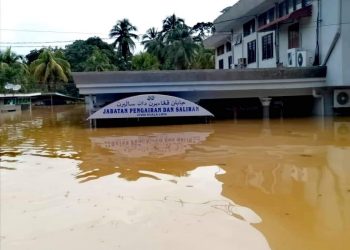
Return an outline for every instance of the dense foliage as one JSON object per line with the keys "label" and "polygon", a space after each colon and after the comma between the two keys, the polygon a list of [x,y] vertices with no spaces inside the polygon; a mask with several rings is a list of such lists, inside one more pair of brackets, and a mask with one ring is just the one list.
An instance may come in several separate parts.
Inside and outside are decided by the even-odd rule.
{"label": "dense foliage", "polygon": [[213,24],[200,22],[192,27],[188,26],[183,19],[174,14],[165,18],[162,22],[162,27],[160,31],[153,27],[149,29],[141,38],[141,43],[144,47],[144,52],[132,55],[139,37],[136,33],[137,29],[127,18],[117,21],[110,31],[109,36],[115,40],[112,44],[108,44],[98,37],[92,37],[85,40],[77,40],[62,49],[34,49],[24,57],[17,55],[9,48],[0,52],[0,92],[6,92],[4,86],[7,82],[21,84],[22,88],[19,92],[44,91],[60,91],[70,94],[78,94],[72,83],[71,72],[129,70],[167,70],[190,69],[203,69],[214,68],[214,52],[204,48],[202,42],[213,30]]}

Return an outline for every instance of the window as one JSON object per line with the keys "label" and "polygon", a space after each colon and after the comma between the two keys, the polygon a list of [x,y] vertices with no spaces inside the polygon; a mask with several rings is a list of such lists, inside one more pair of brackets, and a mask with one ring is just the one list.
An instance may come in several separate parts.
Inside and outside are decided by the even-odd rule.
{"label": "window", "polygon": [[256,40],[254,40],[252,41],[247,43],[247,48],[248,60],[248,64],[256,62]]}
{"label": "window", "polygon": [[258,21],[259,27],[263,26],[267,24],[267,14],[266,12],[262,14],[258,17]]}
{"label": "window", "polygon": [[301,9],[303,6],[303,1],[301,0],[296,0],[296,9]]}
{"label": "window", "polygon": [[252,19],[252,20],[248,22],[243,25],[244,35],[245,36],[247,36],[255,32],[255,19]]}
{"label": "window", "polygon": [[226,45],[226,52],[230,52],[231,50],[231,42],[227,42]]}
{"label": "window", "polygon": [[292,13],[295,9],[295,0],[286,0],[288,8],[288,13]]}
{"label": "window", "polygon": [[271,9],[267,11],[267,22],[269,23],[275,20],[275,8],[271,8]]}
{"label": "window", "polygon": [[283,1],[283,2],[279,4],[279,17],[280,17],[284,16],[288,14],[287,10],[287,6],[285,1]]}
{"label": "window", "polygon": [[232,56],[229,56],[228,59],[228,68],[231,69],[232,67]]}
{"label": "window", "polygon": [[288,29],[288,49],[295,48],[299,48],[299,23],[295,23],[295,24],[289,26]]}
{"label": "window", "polygon": [[273,58],[273,33],[271,33],[262,37],[262,59],[264,60]]}
{"label": "window", "polygon": [[222,45],[218,47],[217,50],[217,56],[219,56],[225,53],[225,47],[226,46]]}
{"label": "window", "polygon": [[223,69],[224,67],[224,62],[222,58],[220,61],[219,59],[219,69]]}
{"label": "window", "polygon": [[275,19],[275,8],[271,8],[271,9],[265,12],[258,17],[258,21],[259,27],[260,27],[267,24],[271,22]]}

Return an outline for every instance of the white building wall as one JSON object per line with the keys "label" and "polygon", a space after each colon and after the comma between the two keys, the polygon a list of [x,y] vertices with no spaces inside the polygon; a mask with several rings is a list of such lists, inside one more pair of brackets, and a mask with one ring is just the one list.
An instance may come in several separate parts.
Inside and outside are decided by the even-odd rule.
{"label": "white building wall", "polygon": [[288,66],[288,57],[287,53],[288,49],[288,25],[284,25],[280,27],[279,36],[279,50],[280,64],[281,62],[283,66],[286,67]]}
{"label": "white building wall", "polygon": [[226,41],[225,44],[222,44],[219,46],[224,45],[225,47],[225,53],[221,55],[218,56],[217,53],[217,49],[215,52],[216,55],[215,60],[215,68],[218,69],[219,69],[219,61],[222,60],[223,60],[223,67],[224,65],[223,69],[229,69],[229,65],[228,60],[229,56],[232,56],[232,49],[231,51],[227,51],[226,46]]}
{"label": "white building wall", "polygon": [[[331,1],[327,0],[322,0],[321,4],[321,18],[322,22],[320,24],[320,37],[321,59],[321,63],[323,63],[325,59],[326,55],[330,48],[332,42],[336,34],[338,26],[336,25],[338,21],[339,7],[339,0],[335,0]],[[341,65],[342,61],[341,37],[333,51],[328,61],[327,66],[327,85],[333,86],[342,85],[342,69]],[[341,1],[345,2],[344,0]]]}
{"label": "white building wall", "polygon": [[342,56],[343,56],[342,61],[343,80],[341,83],[344,85],[350,86],[350,14],[349,16],[350,8],[350,1],[348,0],[343,0],[342,13],[342,25],[341,34]]}
{"label": "white building wall", "polygon": [[[247,68],[257,68],[257,62],[248,64],[248,57],[247,44],[252,41],[257,40],[257,34],[256,32],[244,37],[243,38],[243,44],[242,42],[243,50],[243,58],[247,58]],[[256,49],[258,50],[258,43],[257,41]],[[258,60],[259,53],[257,53],[257,58]]]}
{"label": "white building wall", "polygon": [[[234,65],[238,65],[238,60],[239,58],[243,58],[243,48],[244,50],[243,43],[243,39],[242,37],[242,42],[239,44],[235,45],[235,39],[232,42],[233,46],[233,54],[234,56],[233,61]],[[243,36],[243,28],[236,30],[234,32],[233,38],[237,38],[235,37],[238,35]]]}
{"label": "white building wall", "polygon": [[[341,36],[336,45],[327,63],[327,84],[330,86],[350,86],[350,72],[349,68],[350,62],[350,0],[342,0],[342,7]],[[273,30],[268,32],[256,32],[244,37],[241,44],[235,45],[232,38],[233,51],[222,55],[216,57],[216,68],[219,68],[218,60],[223,59],[225,69],[229,68],[228,63],[228,57],[233,55],[233,64],[238,65],[238,58],[247,58],[247,44],[253,40],[257,40],[257,62],[246,65],[249,68],[269,68],[276,67],[277,56],[276,51],[276,35]],[[320,64],[323,63],[338,29],[339,5],[339,0],[321,0],[320,20],[321,19],[319,36]],[[316,33],[318,6],[318,1],[312,1],[312,16],[303,18],[295,22],[299,22],[300,38],[300,49],[307,52],[307,66],[312,66],[314,62],[316,49]],[[288,27],[294,23],[290,23],[280,25],[279,38],[279,60],[285,68],[288,64],[288,58],[287,54],[288,48]],[[274,33],[273,37],[274,41],[274,54],[273,58],[266,60],[262,60],[262,37],[270,32]],[[234,31],[233,39],[235,35],[243,33],[243,23],[240,29]]]}

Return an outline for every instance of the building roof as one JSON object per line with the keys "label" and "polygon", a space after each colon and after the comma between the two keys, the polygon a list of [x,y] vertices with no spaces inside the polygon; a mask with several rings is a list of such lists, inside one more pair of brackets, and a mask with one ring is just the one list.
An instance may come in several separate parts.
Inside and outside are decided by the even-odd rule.
{"label": "building roof", "polygon": [[241,24],[246,22],[255,17],[257,14],[266,10],[275,4],[276,0],[240,0],[230,8],[214,20],[214,24],[216,32],[219,33],[226,32],[230,32]]}
{"label": "building roof", "polygon": [[226,40],[231,42],[230,36],[231,38],[231,33],[229,32],[224,32],[222,33],[214,33],[214,34],[203,41],[204,46],[207,48],[213,49],[217,47],[223,43],[223,41],[227,41]]}

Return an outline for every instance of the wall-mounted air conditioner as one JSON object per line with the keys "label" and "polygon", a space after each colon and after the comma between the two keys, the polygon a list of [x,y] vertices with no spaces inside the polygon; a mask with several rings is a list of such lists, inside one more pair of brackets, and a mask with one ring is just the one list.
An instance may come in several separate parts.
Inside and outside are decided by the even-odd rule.
{"label": "wall-mounted air conditioner", "polygon": [[247,59],[245,58],[238,58],[238,66],[243,67],[245,67],[247,64]]}
{"label": "wall-mounted air conditioner", "polygon": [[301,49],[297,48],[292,48],[294,49],[288,49],[287,52],[287,66],[290,67],[297,67],[297,52]]}
{"label": "wall-mounted air conditioner", "polygon": [[310,62],[307,51],[303,51],[299,50],[301,51],[297,51],[296,57],[296,61],[297,67],[305,67],[309,66],[309,62]]}
{"label": "wall-mounted air conditioner", "polygon": [[333,95],[334,93],[334,102],[333,106],[336,108],[345,108],[350,107],[350,89],[343,89],[345,90],[339,89],[335,89]]}

